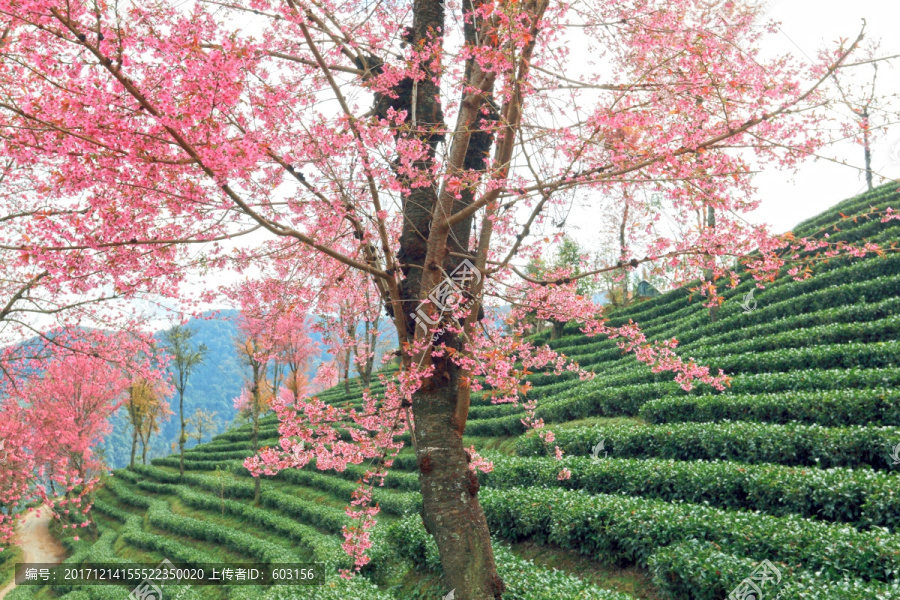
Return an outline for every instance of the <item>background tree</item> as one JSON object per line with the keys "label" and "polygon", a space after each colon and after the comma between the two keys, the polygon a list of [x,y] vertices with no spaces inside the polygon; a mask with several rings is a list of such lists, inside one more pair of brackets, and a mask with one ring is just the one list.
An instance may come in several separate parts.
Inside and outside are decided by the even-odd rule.
{"label": "background tree", "polygon": [[138,442],[142,447],[141,457],[142,464],[146,464],[146,456],[152,434],[158,432],[160,423],[165,421],[172,413],[165,399],[169,392],[157,383],[151,382],[143,378],[137,378],[129,385],[126,406],[130,422],[132,426],[132,442],[130,458],[130,466],[134,467]]}
{"label": "background tree", "polygon": [[309,381],[309,371],[312,361],[319,353],[318,345],[309,335],[309,328],[304,316],[290,312],[279,316],[277,323],[277,329],[275,347],[275,360],[284,367],[284,385],[295,403],[308,392]]}
{"label": "background tree", "polygon": [[180,426],[178,444],[180,459],[180,476],[184,475],[184,449],[187,441],[185,412],[184,411],[184,396],[190,376],[197,366],[203,362],[206,351],[206,346],[202,344],[196,347],[192,344],[193,331],[181,325],[175,325],[164,333],[164,339],[171,358],[170,367],[173,372],[174,385],[178,393]]}
{"label": "background tree", "polygon": [[[596,278],[582,275],[589,269],[591,263],[590,252],[576,241],[572,236],[564,235],[556,247],[553,258],[548,262],[538,259],[534,260],[529,264],[528,271],[529,276],[540,279],[564,279],[569,278],[574,282],[576,294],[585,298],[592,299],[595,293],[599,292],[601,287]],[[566,321],[550,319],[551,341],[561,338]]]}
{"label": "background tree", "polygon": [[217,411],[209,411],[202,408],[197,408],[187,422],[189,428],[188,436],[196,440],[198,444],[202,443],[204,435],[214,435],[218,429]]}
{"label": "background tree", "polygon": [[[850,121],[844,121],[844,131],[846,135],[860,145],[863,151],[863,170],[868,190],[872,190],[875,172],[872,166],[872,143],[890,126],[900,122],[900,111],[897,106],[898,95],[878,94],[878,82],[880,61],[877,59],[880,42],[876,40],[868,44],[862,52],[862,59],[859,63],[870,70],[867,78],[863,73],[849,73],[846,79],[837,73],[833,73],[833,81],[840,96],[841,102],[850,113]],[[882,67],[892,71],[892,66],[888,60]],[[888,57],[894,59],[898,57]]]}
{"label": "background tree", "polygon": [[[260,416],[269,410],[271,401],[273,397],[273,386],[267,377],[271,349],[266,342],[270,341],[254,335],[256,328],[245,320],[241,328],[246,336],[237,342],[237,346],[244,364],[250,368],[250,375],[248,384],[239,397],[235,399],[235,407],[240,415],[248,419],[252,424],[251,443],[251,449],[255,452],[259,450],[259,422]],[[258,505],[260,501],[260,480],[258,476],[254,480],[255,487],[254,502]]]}

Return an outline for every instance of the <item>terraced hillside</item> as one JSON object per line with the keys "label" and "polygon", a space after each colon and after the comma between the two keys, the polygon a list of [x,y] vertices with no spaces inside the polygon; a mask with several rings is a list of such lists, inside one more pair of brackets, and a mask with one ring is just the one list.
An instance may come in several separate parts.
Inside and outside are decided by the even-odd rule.
{"label": "terraced hillside", "polygon": [[[593,381],[538,375],[530,377],[544,418],[567,457],[557,462],[535,436],[524,432],[517,408],[474,397],[466,439],[494,462],[493,472],[481,475],[480,499],[496,539],[497,560],[511,600],[663,598],[721,600],[767,559],[779,570],[780,579],[763,584],[764,599],[900,600],[900,466],[893,464],[892,449],[900,443],[900,252],[883,258],[834,260],[818,268],[816,276],[798,283],[786,277],[756,294],[757,309],[746,313],[738,302],[753,285],[747,281],[729,293],[716,322],[686,290],[678,290],[613,314],[614,325],[635,319],[652,338],[678,337],[681,353],[734,375],[731,388],[722,394],[705,387],[688,392],[622,353],[612,342],[588,338],[572,330],[552,345],[598,373]],[[349,563],[340,546],[345,506],[364,468],[356,467],[339,474],[308,470],[285,472],[263,481],[260,506],[253,506],[254,483],[240,463],[249,453],[249,428],[229,431],[189,452],[184,479],[179,478],[176,458],[158,459],[150,466],[116,472],[97,495],[95,511],[101,534],[98,541],[70,541],[71,561],[202,562],[322,562],[332,571]],[[270,598],[438,598],[449,590],[440,588],[436,550],[420,523],[415,459],[406,449],[375,498],[383,509],[369,566],[351,583],[334,577],[321,589],[272,588]],[[900,221],[843,220],[835,231],[840,214],[856,215],[871,207],[900,206],[894,185],[849,200],[796,228],[798,236],[827,228],[832,239],[900,241]],[[109,587],[57,588],[34,591],[34,597],[74,600],[125,600],[129,590]],[[265,590],[245,587],[185,589],[182,598],[238,599],[263,597]],[[356,383],[350,395],[338,387],[319,396],[325,401],[346,406],[361,403],[361,391]],[[264,422],[261,445],[277,443],[277,426],[270,416]],[[19,587],[9,599],[22,600],[36,589]],[[569,480],[557,478],[562,466],[572,471]]]}

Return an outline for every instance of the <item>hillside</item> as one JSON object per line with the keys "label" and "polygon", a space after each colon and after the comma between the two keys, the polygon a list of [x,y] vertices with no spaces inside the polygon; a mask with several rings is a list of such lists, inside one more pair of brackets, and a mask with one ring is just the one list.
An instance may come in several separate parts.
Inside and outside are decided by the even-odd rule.
{"label": "hillside", "polygon": [[[504,598],[517,600],[634,599],[721,600],[750,576],[758,562],[769,560],[779,571],[778,580],[763,583],[764,599],[900,600],[900,469],[890,455],[900,440],[900,253],[883,258],[831,260],[804,282],[785,277],[755,294],[757,307],[746,313],[739,302],[753,285],[748,281],[729,292],[716,320],[683,288],[613,314],[613,325],[636,320],[652,339],[679,338],[679,352],[734,375],[730,389],[720,394],[705,386],[688,392],[620,351],[611,341],[585,337],[572,330],[551,344],[598,374],[593,381],[543,375],[530,376],[543,418],[567,456],[558,463],[535,436],[525,433],[518,409],[475,395],[465,439],[495,463],[493,472],[481,475],[479,496],[494,534],[500,573],[508,586]],[[172,457],[153,460],[152,466],[116,471],[98,493],[94,511],[101,532],[98,540],[65,541],[71,552],[68,563],[130,561],[156,564],[164,558],[183,563],[319,561],[332,571],[348,562],[340,547],[344,510],[363,467],[337,473],[308,470],[285,472],[263,481],[260,507],[253,507],[253,483],[240,461],[249,454],[249,429],[242,426],[190,450],[183,481]],[[272,588],[266,598],[369,599],[438,598],[449,591],[439,585],[435,547],[421,525],[415,460],[407,448],[375,498],[382,508],[370,565],[351,583],[332,576],[322,588]],[[900,206],[895,184],[851,199],[794,228],[797,235],[809,235],[872,206]],[[18,588],[7,599],[124,600],[128,589],[103,586]],[[829,228],[831,239],[888,243],[900,239],[900,223],[857,219]],[[180,598],[247,599],[263,597],[264,589],[234,586],[184,589]],[[348,396],[340,386],[319,395],[326,402],[347,406],[361,403],[357,384]],[[262,445],[277,444],[276,422],[266,417]],[[561,466],[572,471],[570,480],[556,478]]]}

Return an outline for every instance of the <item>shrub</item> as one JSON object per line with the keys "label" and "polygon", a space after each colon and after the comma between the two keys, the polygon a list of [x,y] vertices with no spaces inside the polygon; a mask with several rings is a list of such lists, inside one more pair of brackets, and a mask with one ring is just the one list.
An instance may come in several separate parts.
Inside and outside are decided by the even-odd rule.
{"label": "shrub", "polygon": [[[600,440],[604,440],[605,448],[613,458],[655,457],[682,460],[706,460],[719,459],[750,463],[768,463],[825,467],[843,466],[854,467],[867,465],[877,469],[891,469],[891,449],[900,439],[900,428],[875,426],[835,428],[795,424],[777,425],[728,421],[719,423],[680,423],[661,425],[643,425],[626,428],[614,426],[581,427],[554,430],[556,438],[554,443],[570,455],[588,455]],[[542,455],[548,451],[541,439],[531,434],[518,439],[516,452],[521,455]]]}
{"label": "shrub", "polygon": [[758,560],[766,559],[804,565],[827,579],[840,579],[849,574],[867,580],[892,581],[900,574],[900,537],[891,535],[885,530],[860,532],[844,525],[821,523],[795,516],[777,517],[742,511],[728,511],[695,504],[684,504],[609,495],[592,495],[579,491],[516,488],[508,490],[485,488],[480,493],[481,502],[492,530],[496,535],[512,541],[527,539],[541,543],[549,543],[603,560],[625,564],[647,565],[649,557],[661,547],[693,539],[715,543],[728,552]]}
{"label": "shrub", "polygon": [[900,425],[900,392],[885,387],[865,390],[854,390],[850,389],[808,392],[783,392],[775,394],[730,394],[676,397],[669,396],[650,400],[640,408],[639,415],[645,420],[654,424],[678,422],[713,422],[736,420],[776,423],[784,424],[792,421],[827,426],[856,425]]}
{"label": "shrub", "polygon": [[[673,598],[697,600],[719,600],[735,589],[742,580],[750,575],[757,565],[756,561],[731,555],[717,550],[714,545],[695,540],[663,548],[651,556],[648,561],[655,585],[663,592]],[[830,581],[824,580],[815,573],[798,569],[782,562],[774,565],[780,572],[781,583],[768,582],[763,592],[784,600],[816,600],[823,597],[832,600],[890,600],[900,597],[900,583],[868,582],[852,578]]]}
{"label": "shrub", "polygon": [[[730,462],[683,461],[654,459],[602,459],[595,461],[586,457],[567,457],[561,462],[553,458],[520,458],[488,453],[484,457],[493,461],[493,471],[478,475],[483,485],[498,488],[521,487],[556,487],[582,490],[592,493],[613,493],[678,502],[704,503],[727,509],[750,509],[778,516],[793,514],[832,521],[848,522],[860,527],[880,526],[894,529],[900,526],[900,473],[889,474],[865,469],[822,469],[743,464]],[[556,477],[563,466],[570,470],[571,478],[561,481]]]}
{"label": "shrub", "polygon": [[[493,546],[498,575],[503,579],[506,586],[503,597],[510,600],[580,600],[588,598],[595,600],[633,600],[631,595],[607,590],[586,582],[573,575],[554,569],[550,570],[536,565],[531,561],[517,557],[509,548],[495,540]],[[440,567],[436,544],[431,536],[426,533],[419,517],[411,517],[390,525],[386,539],[397,555],[411,561],[419,568],[437,571]]]}

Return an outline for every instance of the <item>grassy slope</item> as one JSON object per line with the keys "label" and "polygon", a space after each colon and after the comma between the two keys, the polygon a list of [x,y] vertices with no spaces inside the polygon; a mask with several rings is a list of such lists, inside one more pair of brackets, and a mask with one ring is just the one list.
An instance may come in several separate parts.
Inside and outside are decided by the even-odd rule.
{"label": "grassy slope", "polygon": [[[900,484],[883,447],[865,448],[900,436],[900,429],[842,426],[850,419],[887,427],[900,426],[897,325],[900,259],[831,262],[806,283],[783,279],[756,295],[758,310],[746,315],[738,306],[749,282],[730,292],[716,323],[710,323],[705,309],[680,289],[612,315],[615,322],[637,321],[656,339],[678,335],[685,353],[734,375],[734,388],[721,395],[700,388],[689,395],[619,352],[611,342],[583,337],[573,330],[552,345],[596,370],[597,380],[587,383],[538,375],[532,377],[542,416],[566,446],[573,478],[563,483],[554,478],[560,466],[522,432],[517,409],[475,397],[466,440],[497,461],[480,494],[494,532],[509,597],[533,600],[545,598],[721,598],[764,557],[782,567],[785,598],[900,598],[897,588],[888,588],[896,573],[884,572],[891,549],[900,549]],[[136,562],[186,559],[245,562],[280,556],[327,561],[333,569],[343,560],[339,547],[343,510],[360,469],[342,473],[298,472],[264,480],[262,506],[252,508],[252,484],[239,461],[249,453],[247,428],[230,431],[188,452],[189,477],[179,486],[176,461],[165,458],[135,472],[119,471],[99,494],[95,510],[103,538],[73,544],[74,562],[113,555]],[[443,593],[416,514],[415,465],[407,450],[377,498],[383,509],[375,551],[378,564],[354,584],[332,583],[317,592],[321,598],[434,598]],[[856,215],[868,206],[900,205],[892,186],[847,201],[796,228],[801,236],[836,221],[839,212]],[[831,237],[886,243],[900,238],[900,222],[846,222]],[[187,594],[218,600],[259,597],[258,589],[203,587]],[[324,401],[344,405],[359,404],[361,391],[355,381],[349,396],[342,386],[321,394]],[[818,470],[819,462],[793,467],[801,450],[811,457],[841,456],[840,469]],[[585,456],[603,434],[607,456],[598,465]],[[103,588],[85,588],[69,600],[105,600]],[[867,555],[861,549],[875,538],[886,554]],[[838,552],[846,562],[833,566],[821,557]],[[70,590],[44,590],[34,597],[56,598]],[[269,417],[263,430],[273,444],[274,422]],[[806,536],[823,543],[805,554]],[[742,518],[743,529],[731,535],[728,527]],[[314,597],[306,589],[292,592],[297,597]],[[390,531],[391,546],[380,534]]]}

